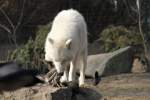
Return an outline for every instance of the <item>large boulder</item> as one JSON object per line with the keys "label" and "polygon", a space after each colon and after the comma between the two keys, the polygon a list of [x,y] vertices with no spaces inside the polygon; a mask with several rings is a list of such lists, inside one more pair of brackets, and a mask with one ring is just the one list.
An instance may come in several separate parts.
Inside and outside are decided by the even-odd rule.
{"label": "large boulder", "polygon": [[96,72],[101,76],[102,75],[106,76],[107,75],[117,74],[121,73],[130,72],[132,67],[133,57],[133,51],[131,47],[129,45],[128,47],[122,48],[116,51],[108,53],[93,55],[88,56],[87,67],[85,72],[87,77],[88,76],[94,77]]}

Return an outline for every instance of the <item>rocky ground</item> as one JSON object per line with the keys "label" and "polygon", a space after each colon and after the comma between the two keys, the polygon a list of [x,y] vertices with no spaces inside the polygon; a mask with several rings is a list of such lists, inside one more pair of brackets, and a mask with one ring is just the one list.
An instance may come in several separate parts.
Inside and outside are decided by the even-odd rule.
{"label": "rocky ground", "polygon": [[111,76],[103,78],[102,79],[101,81],[96,87],[100,94],[101,93],[103,97],[104,98],[106,99],[104,100],[150,100],[150,75],[149,73],[146,73],[142,74],[124,74]]}
{"label": "rocky ground", "polygon": [[93,81],[89,79],[88,81],[88,85],[87,85],[76,91],[71,90],[73,89],[67,88],[55,88],[50,86],[46,84],[38,85],[33,87],[27,88],[23,88],[13,92],[4,92],[4,93],[0,95],[0,100],[150,100],[150,73],[144,73],[142,74],[126,74],[114,75],[101,78],[101,79],[100,83],[96,86],[92,85]]}

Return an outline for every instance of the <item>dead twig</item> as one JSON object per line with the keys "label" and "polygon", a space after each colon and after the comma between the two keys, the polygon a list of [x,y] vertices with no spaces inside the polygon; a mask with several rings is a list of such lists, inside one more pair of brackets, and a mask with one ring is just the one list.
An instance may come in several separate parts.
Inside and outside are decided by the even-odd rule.
{"label": "dead twig", "polygon": [[16,34],[18,29],[20,26],[23,20],[24,11],[25,5],[26,0],[23,0],[23,2],[20,14],[17,24],[15,26],[13,22],[7,14],[2,8],[1,6],[0,9],[0,10],[8,22],[11,27],[10,29],[7,27],[1,24],[0,23],[0,27],[4,29],[6,31],[11,35],[11,39],[13,40],[15,46],[18,47]]}

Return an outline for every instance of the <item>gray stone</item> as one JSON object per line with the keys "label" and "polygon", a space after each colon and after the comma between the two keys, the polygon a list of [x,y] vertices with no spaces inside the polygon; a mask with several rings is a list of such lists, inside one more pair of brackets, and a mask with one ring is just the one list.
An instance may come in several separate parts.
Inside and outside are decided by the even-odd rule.
{"label": "gray stone", "polygon": [[92,55],[88,56],[87,67],[85,72],[87,77],[88,76],[94,77],[95,76],[95,72],[98,72],[99,75],[105,75],[103,76],[108,75],[117,74],[121,73],[130,72],[132,67],[132,62],[133,54],[132,49],[129,45],[128,47],[122,48],[116,51],[108,53],[100,54]]}

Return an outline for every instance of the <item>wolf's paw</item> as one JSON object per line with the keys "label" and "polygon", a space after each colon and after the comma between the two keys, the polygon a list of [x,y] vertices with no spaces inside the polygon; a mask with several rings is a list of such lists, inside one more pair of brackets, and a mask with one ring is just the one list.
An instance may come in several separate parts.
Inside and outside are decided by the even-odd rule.
{"label": "wolf's paw", "polygon": [[85,88],[90,87],[88,86],[90,85],[83,83],[85,84],[82,84],[78,87]]}

